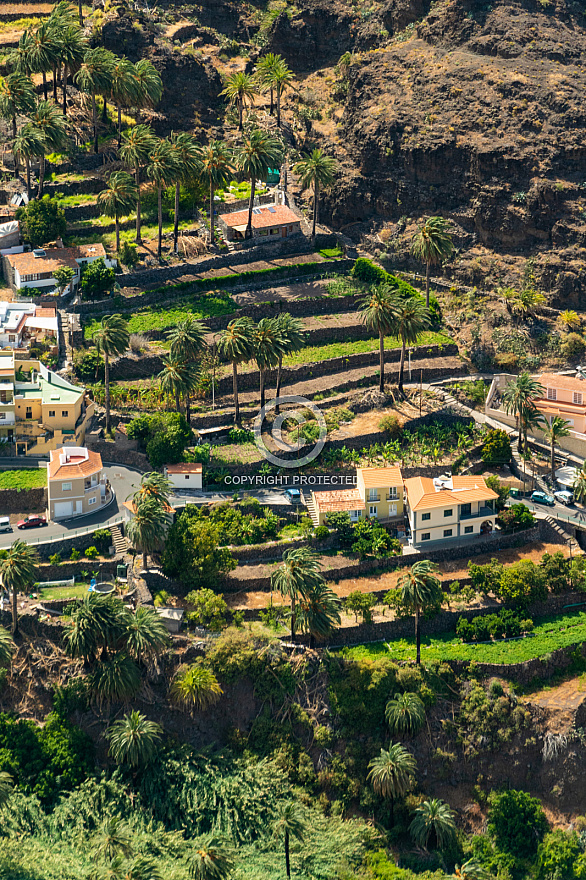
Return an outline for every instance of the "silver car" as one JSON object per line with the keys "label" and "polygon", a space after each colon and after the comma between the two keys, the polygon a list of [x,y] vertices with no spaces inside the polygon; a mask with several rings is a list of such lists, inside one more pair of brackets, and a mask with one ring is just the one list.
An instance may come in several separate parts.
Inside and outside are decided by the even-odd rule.
{"label": "silver car", "polygon": [[556,501],[567,506],[573,505],[574,501],[574,497],[572,493],[568,491],[564,490],[560,490],[553,493]]}

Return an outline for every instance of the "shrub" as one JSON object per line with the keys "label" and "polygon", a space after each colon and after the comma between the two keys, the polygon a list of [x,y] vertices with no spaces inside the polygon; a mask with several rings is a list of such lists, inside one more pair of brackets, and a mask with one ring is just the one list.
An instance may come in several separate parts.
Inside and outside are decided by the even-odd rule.
{"label": "shrub", "polygon": [[188,614],[188,620],[198,626],[202,626],[210,629],[216,631],[223,629],[226,624],[226,618],[228,607],[221,594],[215,594],[210,588],[206,588],[189,592],[186,597],[186,601],[191,607]]}
{"label": "shrub", "polygon": [[535,518],[529,509],[522,503],[516,503],[501,511],[497,520],[504,532],[518,531],[530,528],[535,524]]}
{"label": "shrub", "polygon": [[493,465],[508,463],[511,457],[511,446],[509,437],[506,431],[498,429],[494,429],[489,431],[482,449],[482,458],[483,462]]}
{"label": "shrub", "polygon": [[562,341],[561,348],[562,356],[570,360],[581,357],[586,349],[586,344],[583,337],[577,333],[573,332],[564,336]]}
{"label": "shrub", "polygon": [[314,534],[315,539],[320,541],[325,539],[330,535],[330,531],[326,525],[320,525],[315,529]]}
{"label": "shrub", "polygon": [[34,248],[52,242],[66,234],[67,226],[64,210],[59,207],[57,200],[45,195],[42,199],[30,201],[26,207],[17,208],[16,218],[20,223],[20,229],[23,239]]}
{"label": "shrub", "polygon": [[70,560],[72,561],[76,561],[80,559],[81,557],[81,551],[77,550],[78,549],[73,548],[70,553]]}
{"label": "shrub", "polygon": [[94,540],[95,544],[101,555],[106,555],[107,552],[112,543],[112,536],[110,530],[106,528],[104,529],[99,529],[94,532],[92,536]]}
{"label": "shrub", "polygon": [[92,560],[96,559],[100,555],[96,546],[91,546],[86,549],[84,554],[86,558]]}
{"label": "shrub", "polygon": [[84,382],[91,383],[99,381],[104,382],[105,370],[103,357],[98,353],[96,349],[77,351],[73,359],[73,364],[75,375]]}
{"label": "shrub", "polygon": [[147,337],[141,334],[132,333],[129,338],[129,346],[131,351],[136,354],[139,354],[149,349],[149,341]]}
{"label": "shrub", "polygon": [[345,600],[344,604],[346,609],[354,614],[357,623],[360,614],[363,623],[369,624],[372,623],[372,610],[376,603],[376,597],[369,593],[364,593],[360,591],[352,591]]}
{"label": "shrub", "polygon": [[504,569],[498,588],[494,591],[496,596],[505,602],[523,607],[532,602],[545,600],[547,596],[547,589],[542,570],[530,560],[520,560],[520,561]]}
{"label": "shrub", "polygon": [[539,564],[540,569],[542,570],[545,582],[549,590],[554,593],[561,593],[567,590],[570,585],[570,560],[565,557],[561,551],[558,551],[553,554],[547,552],[543,554]]}
{"label": "shrub", "polygon": [[330,513],[326,519],[327,526],[331,529],[336,531],[339,545],[341,549],[350,549],[354,540],[354,528],[351,522],[349,514],[346,512]]}
{"label": "shrub", "polygon": [[101,258],[85,266],[81,280],[81,286],[83,297],[87,299],[98,299],[112,290],[115,280],[115,273],[113,268],[106,267],[105,259]]}
{"label": "shrub", "polygon": [[557,828],[552,832],[546,834],[539,846],[537,854],[537,877],[541,880],[549,880],[552,876],[559,880],[573,880],[577,876],[574,867],[576,861],[581,854],[582,850],[576,832],[568,833]]}
{"label": "shrub", "polygon": [[488,821],[488,832],[500,849],[511,853],[519,858],[532,858],[536,853],[540,842],[547,830],[547,820],[539,800],[522,791],[512,790],[491,794]]}
{"label": "shrub", "polygon": [[136,245],[131,244],[126,241],[122,241],[118,256],[121,263],[127,266],[132,267],[136,266],[139,261],[138,251]]}
{"label": "shrub", "polygon": [[496,475],[491,475],[485,478],[486,485],[497,493],[498,497],[496,500],[496,511],[502,511],[505,507],[505,505],[510,493],[509,488],[501,483],[501,482]]}
{"label": "shrub", "polygon": [[178,516],[169,531],[162,559],[163,569],[166,574],[179,577],[183,583],[190,587],[210,586],[218,581],[221,575],[233,570],[237,563],[227,548],[220,548],[220,527],[200,516],[193,506],[189,506]]}
{"label": "shrub", "polygon": [[49,562],[53,565],[57,565],[61,563],[62,559],[61,554],[58,552],[49,557]]}
{"label": "shrub", "polygon": [[379,430],[383,432],[391,439],[396,439],[400,437],[403,429],[399,419],[397,415],[393,413],[384,416],[379,422]]}
{"label": "shrub", "polygon": [[229,442],[235,444],[253,443],[255,439],[253,432],[245,429],[235,428],[231,428],[228,435]]}
{"label": "shrub", "polygon": [[162,590],[157,592],[154,598],[154,607],[160,607],[165,606],[169,603],[170,595],[166,590]]}

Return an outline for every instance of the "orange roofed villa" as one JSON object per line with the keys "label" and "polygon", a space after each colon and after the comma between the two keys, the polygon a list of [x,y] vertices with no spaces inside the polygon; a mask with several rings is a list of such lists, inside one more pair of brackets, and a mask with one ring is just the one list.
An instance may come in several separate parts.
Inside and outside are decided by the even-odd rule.
{"label": "orange roofed villa", "polygon": [[[550,425],[554,417],[559,416],[569,422],[570,435],[557,441],[558,447],[582,456],[586,456],[586,375],[577,370],[576,376],[546,373],[534,377],[544,388],[543,396],[534,401],[536,406]],[[499,374],[494,377],[486,399],[485,414],[514,428],[516,423],[514,414],[507,414],[504,409],[502,395],[506,385],[517,377],[510,374]],[[540,440],[544,439],[543,432],[536,429],[531,429],[531,434]]]}
{"label": "orange roofed villa", "polygon": [[352,523],[367,517],[387,522],[393,520],[403,521],[403,500],[404,494],[402,473],[399,467],[387,467],[383,468],[357,468],[357,484],[355,489],[346,489],[324,492],[313,492],[309,510],[315,525],[325,525],[328,514],[336,512],[348,512]]}
{"label": "orange roofed villa", "polygon": [[[286,205],[271,205],[253,208],[252,219],[252,228],[253,238],[267,241],[290,237],[300,233],[301,229],[299,217]],[[244,241],[248,220],[248,209],[218,216],[218,225],[225,240],[229,242]]]}
{"label": "orange roofed villa", "polygon": [[73,270],[73,280],[63,293],[67,293],[78,286],[84,267],[102,258],[108,267],[114,267],[118,264],[107,255],[103,245],[97,242],[96,244],[71,247],[38,248],[28,252],[8,254],[3,257],[4,265],[4,274],[13,290],[17,291],[26,288],[38,288],[43,294],[52,293],[57,286],[54,274],[57,269],[67,267]]}
{"label": "orange roofed villa", "polygon": [[94,513],[106,506],[112,499],[112,490],[109,482],[103,473],[101,455],[84,447],[65,447],[50,451],[50,462],[47,464],[48,480],[48,505],[49,519],[57,520],[86,515]]}

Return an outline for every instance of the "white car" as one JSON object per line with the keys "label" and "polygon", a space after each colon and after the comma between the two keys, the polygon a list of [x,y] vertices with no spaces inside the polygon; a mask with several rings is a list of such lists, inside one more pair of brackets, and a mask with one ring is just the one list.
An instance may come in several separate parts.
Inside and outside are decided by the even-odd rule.
{"label": "white car", "polygon": [[568,491],[564,490],[560,490],[553,493],[556,501],[567,506],[573,505],[574,501],[574,497],[572,493]]}

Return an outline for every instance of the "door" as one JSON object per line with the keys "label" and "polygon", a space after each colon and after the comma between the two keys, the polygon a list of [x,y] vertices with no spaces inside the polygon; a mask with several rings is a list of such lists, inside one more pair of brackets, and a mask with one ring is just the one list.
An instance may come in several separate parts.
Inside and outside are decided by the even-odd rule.
{"label": "door", "polygon": [[75,505],[75,514],[82,514],[83,512],[83,501],[81,500],[76,500]]}
{"label": "door", "polygon": [[397,505],[396,503],[392,503],[390,504],[389,505],[389,517],[393,517],[397,515]]}
{"label": "door", "polygon": [[54,507],[54,518],[57,519],[68,517],[73,515],[73,501],[66,501],[64,502],[55,502]]}

